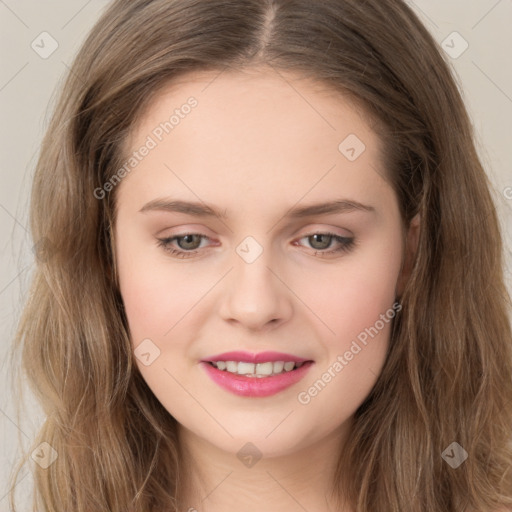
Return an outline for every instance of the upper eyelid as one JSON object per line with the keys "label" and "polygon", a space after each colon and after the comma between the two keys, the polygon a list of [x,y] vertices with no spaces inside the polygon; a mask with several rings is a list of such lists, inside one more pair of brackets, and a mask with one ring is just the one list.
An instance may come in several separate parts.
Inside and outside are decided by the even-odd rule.
{"label": "upper eyelid", "polygon": [[[315,230],[306,232],[306,233],[294,238],[299,239],[311,236],[318,234],[330,235],[346,239],[352,238],[352,235],[348,236],[340,234],[335,233],[331,230],[328,229],[324,230]],[[172,240],[178,238],[182,238],[186,236],[195,235],[211,240],[213,238],[203,233],[195,232],[189,231],[191,232],[186,232],[162,237],[163,240]]]}
{"label": "upper eyelid", "polygon": [[[328,227],[317,227],[310,230],[305,231],[299,238],[316,234],[327,234],[329,233],[335,236],[348,239],[354,236],[350,231],[345,228],[333,227],[332,228]],[[163,239],[180,238],[189,235],[198,235],[212,240],[212,237],[202,232],[198,231],[194,231],[194,229],[190,229],[187,231],[180,232],[168,236],[160,237]],[[338,229],[344,229],[350,233],[348,234],[342,234],[334,232]]]}

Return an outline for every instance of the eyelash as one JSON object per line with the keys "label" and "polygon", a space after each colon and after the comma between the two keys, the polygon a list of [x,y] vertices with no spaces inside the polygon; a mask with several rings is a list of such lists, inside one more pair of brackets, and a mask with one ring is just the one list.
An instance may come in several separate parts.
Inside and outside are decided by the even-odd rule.
{"label": "eyelash", "polygon": [[[317,232],[302,236],[299,240],[317,235],[329,236],[342,245],[336,249],[330,250],[319,250],[311,249],[316,251],[314,255],[320,254],[327,255],[338,253],[348,253],[355,247],[356,243],[354,238],[343,237],[330,232]],[[184,233],[186,234],[160,239],[158,239],[157,245],[172,256],[180,258],[188,258],[193,256],[199,252],[198,249],[190,251],[181,250],[171,247],[171,243],[175,240],[194,235],[199,236],[203,239],[208,239],[207,235],[202,235],[198,233]]]}

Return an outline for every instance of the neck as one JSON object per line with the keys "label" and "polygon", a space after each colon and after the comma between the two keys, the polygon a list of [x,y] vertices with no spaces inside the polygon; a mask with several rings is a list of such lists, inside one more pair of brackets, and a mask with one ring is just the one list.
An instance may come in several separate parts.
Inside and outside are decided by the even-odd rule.
{"label": "neck", "polygon": [[340,510],[337,499],[332,495],[334,473],[350,426],[346,424],[328,436],[293,452],[274,457],[262,457],[258,460],[244,442],[239,442],[240,448],[232,453],[225,451],[179,425],[179,437],[183,455],[183,480],[181,487],[180,511],[225,512],[233,510],[243,510],[247,512],[265,511],[270,512],[315,510],[317,512],[351,512],[347,509]]}

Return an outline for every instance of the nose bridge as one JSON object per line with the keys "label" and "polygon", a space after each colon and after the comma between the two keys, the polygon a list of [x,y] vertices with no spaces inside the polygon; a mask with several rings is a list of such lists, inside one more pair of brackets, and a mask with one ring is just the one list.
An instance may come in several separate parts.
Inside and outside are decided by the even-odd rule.
{"label": "nose bridge", "polygon": [[270,251],[265,248],[252,237],[247,237],[236,249],[233,260],[234,266],[225,292],[222,297],[221,316],[228,321],[235,321],[252,329],[264,327],[268,323],[280,323],[289,318],[292,312],[291,298],[287,289],[276,276],[277,271],[273,267],[274,259]]}

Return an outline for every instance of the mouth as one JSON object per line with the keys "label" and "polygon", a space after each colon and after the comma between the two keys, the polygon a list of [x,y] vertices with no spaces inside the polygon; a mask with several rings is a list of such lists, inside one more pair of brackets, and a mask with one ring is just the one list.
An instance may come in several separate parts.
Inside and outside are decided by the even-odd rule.
{"label": "mouth", "polygon": [[313,360],[307,360],[298,362],[290,361],[268,361],[260,363],[249,363],[241,361],[222,361],[202,361],[200,364],[212,381],[225,390],[239,396],[248,397],[268,397],[286,390],[304,378],[314,364]]}
{"label": "mouth", "polygon": [[272,377],[297,370],[299,368],[308,363],[312,363],[314,361],[302,361],[298,362],[292,361],[270,361],[258,363],[254,363],[241,361],[222,361],[207,361],[206,363],[220,371],[227,372],[237,375],[241,375],[250,378],[261,378]]}

